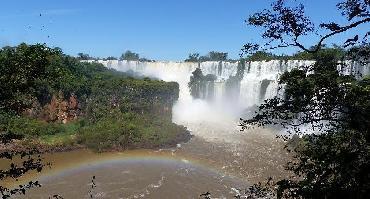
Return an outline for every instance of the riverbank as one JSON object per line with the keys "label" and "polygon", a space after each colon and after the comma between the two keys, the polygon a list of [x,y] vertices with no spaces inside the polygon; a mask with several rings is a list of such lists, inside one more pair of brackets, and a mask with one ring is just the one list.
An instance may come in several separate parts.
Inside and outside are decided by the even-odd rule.
{"label": "riverbank", "polygon": [[[78,144],[77,140],[73,140],[78,136],[74,135],[69,135],[71,140],[68,142],[63,143],[59,142],[51,142],[49,141],[54,139],[51,136],[48,143],[45,139],[38,139],[40,138],[21,140],[15,140],[10,143],[6,144],[0,144],[0,152],[13,151],[26,151],[30,149],[36,149],[40,153],[51,153],[66,152],[85,149],[89,149],[89,147],[83,144]],[[138,142],[128,146],[122,147],[113,146],[101,151],[91,150],[97,152],[118,152],[128,150],[149,149],[153,150],[173,148],[180,144],[188,142],[193,136],[186,130],[178,133],[171,138],[166,140],[162,142],[152,142],[146,141],[142,142]]]}

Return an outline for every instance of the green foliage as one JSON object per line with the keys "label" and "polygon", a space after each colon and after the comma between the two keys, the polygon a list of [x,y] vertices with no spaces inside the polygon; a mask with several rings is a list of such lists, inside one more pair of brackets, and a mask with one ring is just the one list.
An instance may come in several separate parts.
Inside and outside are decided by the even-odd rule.
{"label": "green foliage", "polygon": [[199,58],[200,54],[198,53],[192,53],[188,55],[190,56],[184,61],[187,62],[198,62],[199,60]]}
{"label": "green foliage", "polygon": [[200,68],[196,68],[192,73],[192,75],[188,84],[188,86],[190,90],[190,94],[191,94],[193,98],[209,99],[213,99],[214,81],[218,78],[214,75],[210,74],[208,74],[204,76]]}
{"label": "green foliage", "polygon": [[88,125],[80,130],[77,138],[78,142],[84,144],[97,151],[103,151],[111,149],[123,149],[139,147],[144,148],[160,147],[167,144],[171,144],[176,137],[184,132],[186,128],[174,124],[167,119],[153,115],[143,115],[132,113],[123,113],[116,109],[112,114],[106,116],[95,123]]}
{"label": "green foliage", "polygon": [[93,150],[101,151],[113,148],[125,149],[132,145],[135,142],[139,141],[140,137],[138,135],[138,128],[135,124],[131,123],[129,115],[122,115],[122,118],[115,119],[113,118],[103,118],[94,124],[85,127],[80,130],[78,136],[78,142],[85,144],[90,148],[95,149]]}
{"label": "green foliage", "polygon": [[[120,56],[119,60],[135,61],[146,62],[155,62],[155,60],[148,59],[143,57],[140,58],[139,54],[137,53],[132,52],[129,50],[127,51]],[[109,57],[105,60],[115,60],[118,58],[113,57]]]}
{"label": "green foliage", "polygon": [[[52,49],[40,44],[32,45],[22,44],[16,47],[6,47],[0,50],[0,109],[0,134],[14,134],[31,139],[36,139],[46,144],[66,145],[75,144],[76,132],[79,132],[79,141],[90,147],[100,150],[111,148],[123,148],[154,144],[158,145],[162,142],[166,142],[175,137],[179,132],[184,133],[185,129],[172,123],[172,107],[179,94],[179,85],[174,82],[166,82],[147,78],[141,79],[135,79],[126,74],[105,68],[102,64],[82,62],[78,59],[63,54],[59,48]],[[77,97],[78,107],[82,113],[78,120],[65,124],[45,122],[41,116],[28,117],[23,114],[27,111],[43,111],[42,107],[51,105],[51,98],[55,95],[62,99],[67,99],[72,95]],[[125,58],[130,60],[138,58],[138,55],[127,52]],[[55,111],[61,111],[58,104],[54,104]]]}
{"label": "green foliage", "polygon": [[49,123],[39,120],[26,117],[21,117],[16,115],[12,115],[5,113],[0,114],[1,119],[1,123],[0,130],[4,133],[10,133],[18,135],[20,135],[23,137],[30,138],[34,138],[39,136],[48,135],[53,135],[66,132],[64,128],[61,124]]}
{"label": "green foliage", "polygon": [[129,50],[126,51],[126,52],[121,55],[120,60],[134,61],[138,61],[140,57],[139,58],[139,54],[132,52]]}
{"label": "green foliage", "polygon": [[[294,54],[291,58],[291,59],[304,60],[316,60],[321,58],[319,57],[324,57],[328,55],[332,55],[334,58],[334,60],[340,60],[344,58],[346,53],[346,51],[342,48],[334,45],[332,48],[324,48],[320,49],[317,53],[310,53],[306,51],[304,51]],[[316,47],[311,47],[311,49],[314,49]]]}
{"label": "green foliage", "polygon": [[226,95],[229,96],[230,99],[238,99],[240,94],[240,83],[244,76],[246,59],[240,59],[238,63],[237,70],[237,72],[235,76],[230,76],[226,81],[225,85],[226,87],[225,92],[226,90]]}
{"label": "green foliage", "polygon": [[227,61],[228,57],[228,53],[212,51],[207,54],[208,55],[202,56],[201,57],[199,53],[195,53],[189,54],[189,57],[184,61],[187,62],[197,62],[214,61]]}
{"label": "green foliage", "polygon": [[96,121],[108,114],[112,108],[117,108],[122,112],[133,112],[141,114],[153,113],[161,115],[164,117],[169,117],[173,103],[178,99],[179,87],[178,83],[172,82],[168,83],[163,81],[144,79],[142,80],[130,78],[122,78],[121,76],[114,74],[102,74],[91,80],[91,94],[87,100],[86,109],[86,117],[92,121]]}
{"label": "green foliage", "polygon": [[21,44],[19,46],[0,49],[0,73],[5,75],[0,75],[0,109],[11,111],[15,111],[19,114],[26,109],[31,107],[36,100],[43,104],[50,100],[52,94],[62,91],[67,96],[74,93],[80,96],[88,93],[87,82],[97,73],[108,71],[103,65],[94,63],[88,63],[80,62],[75,58],[63,55],[59,48],[52,49],[40,44],[33,45]]}
{"label": "green foliage", "polygon": [[[346,54],[346,50],[338,46],[334,45],[333,47],[326,47],[324,46],[314,54],[306,51],[299,52],[292,55],[278,55],[268,52],[262,51],[258,51],[246,57],[246,61],[262,61],[281,60],[315,60],[320,58],[321,57],[325,57],[326,55],[330,55],[334,56],[335,60],[340,60],[344,58]],[[315,49],[316,47],[314,46],[309,49]]]}
{"label": "green foliage", "polygon": [[[315,64],[283,74],[280,79],[280,83],[285,85],[285,98],[276,97],[267,101],[259,107],[259,112],[251,119],[243,120],[241,124],[243,130],[251,125],[279,125],[284,127],[294,134],[304,134],[303,125],[318,133],[305,135],[300,140],[296,135],[294,142],[295,159],[287,165],[287,169],[296,175],[278,182],[271,187],[272,192],[279,198],[367,198],[370,194],[370,88],[369,76],[358,80],[355,75],[343,76],[337,70],[338,62],[346,59],[356,61],[363,64],[368,63],[369,47],[368,33],[357,32],[353,38],[348,38],[343,44],[343,48],[336,46],[329,48],[325,48],[325,41],[334,36],[356,28],[360,25],[370,23],[369,0],[342,0],[337,3],[337,8],[345,18],[342,24],[331,21],[322,23],[316,28],[310,18],[305,15],[304,5],[297,1],[293,3],[285,1],[277,0],[272,3],[272,8],[253,14],[247,20],[249,24],[263,29],[262,37],[263,41],[259,43],[249,43],[245,45],[243,51],[247,53],[284,47],[297,47],[304,51],[294,55],[293,59],[314,60]],[[326,33],[319,38],[315,46],[308,48],[302,43],[308,34],[316,34],[320,28]],[[342,49],[352,47],[347,50]]]}
{"label": "green foliage", "polygon": [[139,61],[142,62],[155,62],[155,60],[151,59],[143,58],[139,58]]}
{"label": "green foliage", "polygon": [[203,75],[203,74],[200,68],[196,68],[192,73],[192,75],[188,84],[190,91],[191,96],[196,99],[213,99],[214,95],[214,83],[217,79],[216,75],[211,74]]}
{"label": "green foliage", "polygon": [[[217,80],[217,76],[210,74],[204,75],[200,68],[196,68],[192,73],[192,75],[188,84],[191,96],[196,99],[207,99],[212,100],[214,97],[214,91],[215,81]],[[245,69],[245,59],[240,59],[237,68],[237,72],[235,76],[230,76],[226,81],[226,95],[232,99],[238,99],[240,88],[240,82],[243,78]],[[222,71],[222,63],[219,63],[218,69],[219,75]]]}
{"label": "green foliage", "polygon": [[228,53],[220,52],[212,51],[210,52],[209,52],[208,56],[211,62],[212,61],[226,61],[228,57]]}
{"label": "green foliage", "polygon": [[196,68],[192,73],[192,75],[188,84],[190,91],[191,95],[195,98],[200,98],[200,94],[203,87],[203,82],[204,76],[201,69],[200,68]]}
{"label": "green foliage", "polygon": [[243,121],[242,126],[246,127],[251,124],[256,125],[262,125],[278,124],[290,129],[291,133],[300,134],[306,133],[299,125],[309,125],[312,129],[321,132],[317,135],[308,135],[304,136],[299,147],[294,149],[296,156],[294,161],[288,164],[287,169],[293,171],[300,180],[282,180],[277,183],[280,196],[286,198],[337,198],[341,197],[350,198],[365,198],[369,193],[370,178],[368,174],[370,162],[370,135],[370,87],[369,76],[362,79],[356,79],[352,76],[341,76],[336,69],[339,58],[336,51],[324,51],[312,56],[315,58],[315,64],[304,69],[295,69],[282,75],[279,82],[285,85],[285,95],[283,99],[276,97],[261,105],[259,113],[252,119]]}
{"label": "green foliage", "polygon": [[79,53],[78,52],[77,56],[78,54],[77,59],[82,60],[90,60],[94,59],[92,56],[91,58],[89,54]]}
{"label": "green foliage", "polygon": [[251,55],[246,58],[247,61],[268,61],[278,59],[278,56],[274,55],[274,54],[261,51],[257,51],[257,52]]}
{"label": "green foliage", "polygon": [[48,67],[51,63],[53,59],[61,53],[58,49],[51,49],[43,45],[38,44],[38,45],[29,46],[25,44],[20,44],[19,46],[15,47],[4,48],[0,50],[0,74],[2,74],[0,77],[0,108],[2,109],[13,110],[18,112],[32,105],[35,89],[39,80],[54,74],[48,70]]}
{"label": "green foliage", "polygon": [[[286,198],[303,196],[303,198],[366,198],[368,193],[369,181],[368,170],[369,172],[369,149],[368,141],[365,135],[352,130],[345,130],[338,133],[331,133],[325,134],[304,136],[297,148],[295,149],[297,161],[291,162],[287,165],[287,169],[292,171],[298,176],[304,177],[299,181],[291,181],[285,180],[278,182],[280,190],[286,194]],[[290,190],[289,194],[286,190]]]}

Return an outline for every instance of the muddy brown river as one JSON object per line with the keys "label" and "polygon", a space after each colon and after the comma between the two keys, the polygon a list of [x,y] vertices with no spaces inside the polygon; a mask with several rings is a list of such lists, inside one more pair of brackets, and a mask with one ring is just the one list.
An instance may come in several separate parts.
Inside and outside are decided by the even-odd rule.
{"label": "muddy brown river", "polygon": [[[269,132],[261,130],[257,133],[252,131],[247,134],[233,135],[235,140],[240,140],[231,144],[227,141],[208,140],[196,135],[190,142],[179,145],[173,149],[153,150],[136,150],[120,152],[102,153],[96,153],[86,150],[82,150],[49,154],[44,155],[45,161],[52,163],[52,167],[44,169],[41,173],[25,175],[16,184],[24,183],[31,179],[40,181],[43,187],[31,189],[25,196],[19,196],[15,198],[48,198],[56,194],[60,195],[64,198],[106,198],[198,198],[201,193],[210,192],[214,198],[232,198],[241,190],[245,189],[251,184],[265,179],[271,176],[278,178],[287,175],[284,171],[283,166],[289,156],[282,147],[282,143]],[[13,186],[15,182],[7,181],[2,183],[7,186]],[[92,186],[92,179],[95,175],[94,186]]]}

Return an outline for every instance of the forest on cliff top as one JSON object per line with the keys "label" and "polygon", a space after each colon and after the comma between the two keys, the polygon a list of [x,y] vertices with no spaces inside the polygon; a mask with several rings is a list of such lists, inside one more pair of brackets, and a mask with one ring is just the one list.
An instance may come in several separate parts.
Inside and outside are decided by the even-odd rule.
{"label": "forest on cliff top", "polygon": [[128,74],[109,69],[98,63],[84,63],[73,57],[66,55],[58,48],[50,48],[43,44],[28,45],[24,43],[14,47],[5,47],[0,50],[0,73],[5,75],[0,76],[0,128],[1,134],[12,134],[22,139],[17,146],[37,146],[43,148],[58,148],[63,149],[71,147],[82,147],[87,146],[98,151],[141,147],[150,148],[177,143],[178,139],[183,139],[188,136],[185,128],[172,123],[172,105],[178,99],[179,87],[176,82],[167,82],[140,77],[133,77]]}

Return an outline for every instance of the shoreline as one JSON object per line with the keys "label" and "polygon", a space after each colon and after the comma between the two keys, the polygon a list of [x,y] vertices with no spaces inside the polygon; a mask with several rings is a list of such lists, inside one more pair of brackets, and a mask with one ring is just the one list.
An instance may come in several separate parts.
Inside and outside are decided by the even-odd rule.
{"label": "shoreline", "polygon": [[127,147],[112,147],[106,150],[100,151],[93,150],[88,147],[84,145],[75,143],[71,145],[57,145],[59,144],[52,145],[41,143],[37,139],[27,140],[17,140],[7,144],[0,144],[0,153],[5,152],[12,151],[16,152],[17,151],[25,151],[35,149],[41,154],[55,153],[62,152],[67,152],[79,150],[84,149],[93,151],[94,153],[115,152],[120,152],[128,150],[137,150],[144,149],[142,150],[148,149],[152,150],[165,149],[169,149],[177,146],[177,144],[187,143],[194,137],[188,129],[185,132],[177,134],[174,139],[168,140],[167,142],[156,144],[146,142],[136,143]]}

